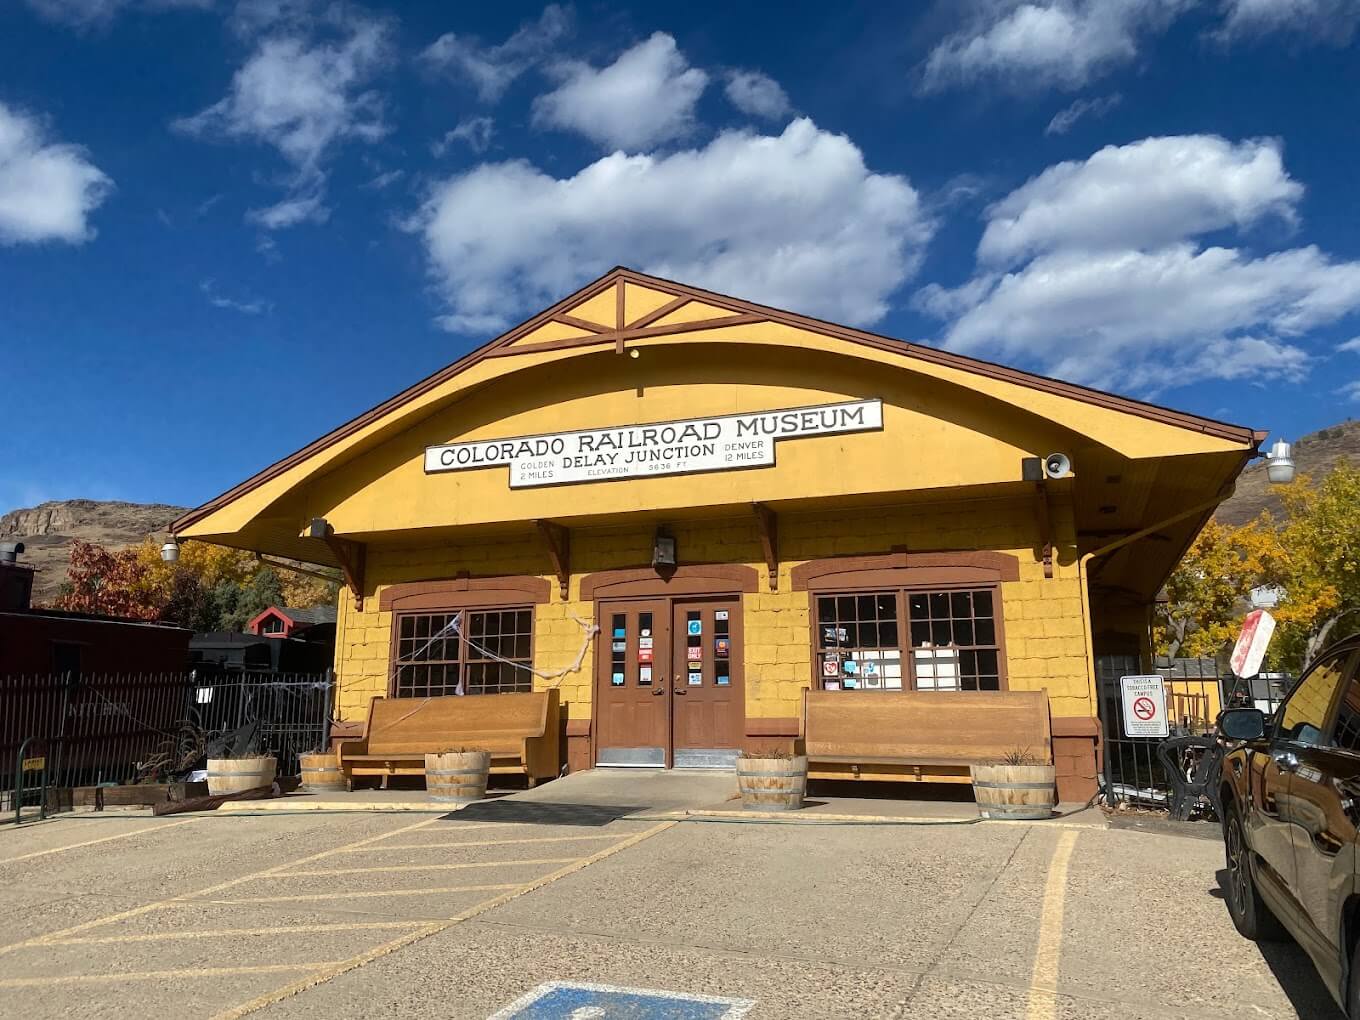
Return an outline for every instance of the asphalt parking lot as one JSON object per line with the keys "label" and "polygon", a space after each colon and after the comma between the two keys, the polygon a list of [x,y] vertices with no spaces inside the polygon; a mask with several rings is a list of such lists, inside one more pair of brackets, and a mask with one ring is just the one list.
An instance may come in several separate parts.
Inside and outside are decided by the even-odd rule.
{"label": "asphalt parking lot", "polygon": [[469,811],[448,815],[343,814],[74,817],[0,831],[0,891],[6,910],[0,949],[0,1016],[354,1017],[615,1016],[524,1004],[552,981],[668,991],[691,996],[671,1016],[828,1017],[1339,1017],[1300,950],[1289,944],[1260,950],[1236,936],[1217,890],[1222,848],[1213,841],[1056,823],[887,826],[638,820],[531,805],[514,812]]}

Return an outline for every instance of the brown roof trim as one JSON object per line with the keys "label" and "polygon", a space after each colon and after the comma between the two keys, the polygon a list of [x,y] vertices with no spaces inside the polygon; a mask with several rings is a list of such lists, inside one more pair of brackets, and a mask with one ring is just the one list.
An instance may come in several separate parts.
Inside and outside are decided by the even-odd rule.
{"label": "brown roof trim", "polygon": [[383,588],[379,594],[379,611],[423,609],[451,609],[492,606],[548,603],[551,591],[550,581],[535,575],[505,575],[479,578],[466,577],[395,584]]}
{"label": "brown roof trim", "polygon": [[[1253,430],[1185,413],[991,363],[781,310],[618,267],[491,341],[261,471],[171,523],[169,531],[175,533],[411,401],[418,398],[547,322],[557,320],[578,304],[616,286],[621,303],[624,282],[733,310],[748,321],[773,321],[912,358],[1035,389],[1255,447],[1261,440]],[[660,335],[719,325],[738,325],[735,319],[705,323],[703,327],[683,323],[675,327],[627,331],[633,336]],[[616,334],[594,334],[612,340]]]}

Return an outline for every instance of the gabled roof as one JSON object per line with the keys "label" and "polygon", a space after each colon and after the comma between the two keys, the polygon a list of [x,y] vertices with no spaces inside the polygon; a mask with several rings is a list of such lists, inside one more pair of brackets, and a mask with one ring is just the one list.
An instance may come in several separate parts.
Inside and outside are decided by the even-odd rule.
{"label": "gabled roof", "polygon": [[[177,533],[284,472],[417,399],[486,359],[577,347],[588,348],[614,344],[621,350],[625,341],[760,322],[772,322],[1060,396],[1255,448],[1266,437],[1264,433],[929,347],[781,310],[616,266],[605,275],[467,355],[344,424],[176,520],[170,530]],[[662,296],[639,314],[633,314],[626,295],[632,285]]]}

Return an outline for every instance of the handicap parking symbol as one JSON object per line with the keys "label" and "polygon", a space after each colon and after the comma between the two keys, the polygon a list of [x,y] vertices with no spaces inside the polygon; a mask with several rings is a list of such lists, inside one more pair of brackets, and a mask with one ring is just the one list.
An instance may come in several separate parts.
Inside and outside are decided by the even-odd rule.
{"label": "handicap parking symbol", "polygon": [[619,987],[592,983],[548,982],[535,988],[493,1015],[487,1020],[741,1020],[754,1005],[754,1001],[658,990]]}

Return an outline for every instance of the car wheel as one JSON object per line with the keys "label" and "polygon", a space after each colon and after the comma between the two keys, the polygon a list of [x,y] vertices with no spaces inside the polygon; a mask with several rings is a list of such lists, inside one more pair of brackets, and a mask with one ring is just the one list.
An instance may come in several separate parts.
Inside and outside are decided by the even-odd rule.
{"label": "car wheel", "polygon": [[1250,852],[1239,810],[1234,804],[1227,809],[1224,831],[1227,878],[1224,891],[1231,919],[1241,935],[1254,941],[1276,941],[1284,937],[1285,933],[1281,925],[1260,896],[1256,886]]}

